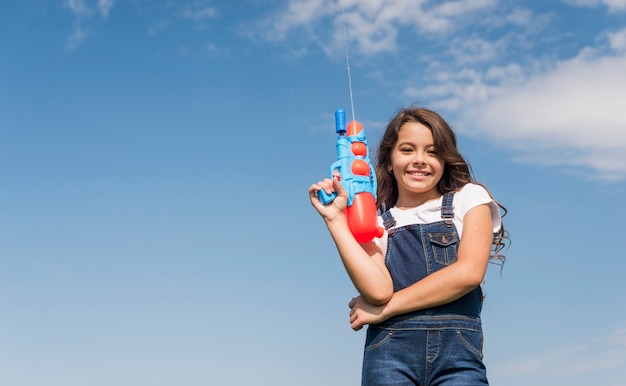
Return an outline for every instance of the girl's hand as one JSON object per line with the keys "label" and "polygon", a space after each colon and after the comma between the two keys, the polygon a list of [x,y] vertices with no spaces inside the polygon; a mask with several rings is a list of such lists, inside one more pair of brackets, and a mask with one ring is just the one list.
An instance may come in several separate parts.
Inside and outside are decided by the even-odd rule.
{"label": "girl's hand", "polygon": [[351,310],[349,319],[351,326],[354,331],[358,331],[365,325],[379,323],[387,319],[383,314],[386,304],[375,306],[368,303],[360,296],[359,296],[350,300],[349,306]]}
{"label": "girl's hand", "polygon": [[[339,218],[345,218],[345,212],[349,196],[339,181],[338,175],[334,175],[332,180],[327,178],[313,185],[309,188],[309,194],[311,203],[325,220],[327,222],[331,222]],[[337,195],[333,201],[326,205],[322,204],[318,196],[319,190],[325,190],[329,195],[336,191]]]}

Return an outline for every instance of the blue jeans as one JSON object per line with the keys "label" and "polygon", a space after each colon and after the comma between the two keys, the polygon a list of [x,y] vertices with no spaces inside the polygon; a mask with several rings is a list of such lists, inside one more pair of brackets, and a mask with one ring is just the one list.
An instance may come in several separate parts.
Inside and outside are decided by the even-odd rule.
{"label": "blue jeans", "polygon": [[482,350],[483,338],[480,318],[454,315],[414,315],[408,314],[376,325],[369,325],[367,333],[362,373],[362,386],[404,386],[408,385],[431,386],[465,386],[488,385],[485,366],[482,361]]}

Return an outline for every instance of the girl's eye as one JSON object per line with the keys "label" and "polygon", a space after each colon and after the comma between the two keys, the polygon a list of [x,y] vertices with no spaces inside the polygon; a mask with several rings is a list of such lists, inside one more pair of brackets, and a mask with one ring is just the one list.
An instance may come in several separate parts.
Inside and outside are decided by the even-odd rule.
{"label": "girl's eye", "polygon": [[436,150],[432,149],[430,150],[428,150],[428,154],[435,155],[437,155],[438,154]]}
{"label": "girl's eye", "polygon": [[413,149],[409,148],[404,147],[406,148],[401,148],[400,151],[404,153],[408,153],[412,151],[412,150]]}

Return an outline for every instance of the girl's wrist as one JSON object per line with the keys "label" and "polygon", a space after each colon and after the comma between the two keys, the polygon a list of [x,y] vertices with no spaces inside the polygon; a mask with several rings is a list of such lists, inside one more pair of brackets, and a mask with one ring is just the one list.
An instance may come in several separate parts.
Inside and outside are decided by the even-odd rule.
{"label": "girl's wrist", "polygon": [[393,307],[394,297],[395,293],[391,298],[384,306],[381,312],[381,316],[383,317],[383,321],[387,320],[391,318],[396,315],[393,309]]}
{"label": "girl's wrist", "polygon": [[339,216],[333,219],[325,220],[327,228],[333,237],[333,238],[337,238],[343,239],[349,236],[353,236],[352,235],[346,218],[344,214],[343,216]]}
{"label": "girl's wrist", "polygon": [[327,218],[323,218],[329,230],[339,229],[340,228],[347,227],[347,221],[345,217],[345,215],[339,215],[336,217],[331,219]]}

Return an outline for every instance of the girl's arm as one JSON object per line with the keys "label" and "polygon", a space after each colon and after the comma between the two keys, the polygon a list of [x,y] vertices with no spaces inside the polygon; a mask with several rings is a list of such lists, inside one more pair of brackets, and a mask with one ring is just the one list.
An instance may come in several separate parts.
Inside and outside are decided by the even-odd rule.
{"label": "girl's arm", "polygon": [[[309,192],[311,203],[318,211],[324,220],[336,246],[345,268],[351,280],[363,299],[373,305],[385,304],[390,300],[393,294],[393,285],[391,276],[384,263],[384,256],[379,247],[373,242],[362,244],[358,243],[350,231],[346,219],[347,194],[336,177],[332,180],[327,179],[311,186]],[[323,188],[329,193],[336,191],[338,196],[330,203],[323,206],[316,193]]]}
{"label": "girl's arm", "polygon": [[383,305],[375,306],[367,303],[367,299],[354,298],[349,305],[352,310],[350,314],[350,322],[353,329],[358,330],[365,324],[378,323],[396,315],[449,303],[465,295],[480,285],[484,278],[488,264],[493,240],[493,227],[489,205],[485,204],[473,208],[464,215],[463,233],[457,254],[457,262],[431,274],[414,284],[393,294],[389,302]]}

